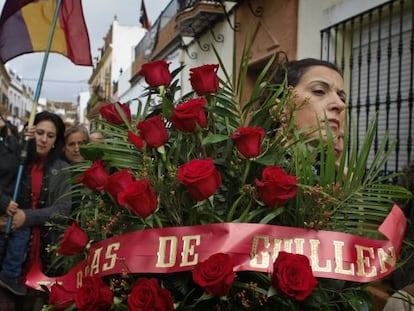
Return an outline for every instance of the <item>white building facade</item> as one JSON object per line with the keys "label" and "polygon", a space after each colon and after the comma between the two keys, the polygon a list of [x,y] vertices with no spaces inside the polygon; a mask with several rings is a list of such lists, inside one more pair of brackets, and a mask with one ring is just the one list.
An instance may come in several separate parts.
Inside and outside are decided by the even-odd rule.
{"label": "white building facade", "polygon": [[22,77],[13,70],[9,68],[8,72],[11,79],[10,85],[8,91],[8,109],[11,114],[7,118],[11,123],[17,127],[19,131],[23,128],[24,124],[28,119],[30,115],[32,109],[33,103],[34,93],[30,86],[24,83]]}

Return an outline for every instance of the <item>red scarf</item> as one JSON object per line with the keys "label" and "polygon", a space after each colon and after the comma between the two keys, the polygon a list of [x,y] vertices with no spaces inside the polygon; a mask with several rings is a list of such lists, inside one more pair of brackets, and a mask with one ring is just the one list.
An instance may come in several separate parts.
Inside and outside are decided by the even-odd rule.
{"label": "red scarf", "polygon": [[[32,209],[36,209],[38,206],[38,202],[40,195],[42,185],[44,170],[45,158],[38,158],[31,168],[31,176],[32,198]],[[32,244],[30,252],[29,270],[28,274],[42,272],[42,265],[40,255],[40,228],[36,226],[32,228]]]}
{"label": "red scarf", "polygon": [[45,158],[39,158],[33,165],[31,169],[31,176],[32,198],[32,209],[36,209],[37,207],[38,201],[40,194],[42,185],[43,175],[44,166],[45,162]]}

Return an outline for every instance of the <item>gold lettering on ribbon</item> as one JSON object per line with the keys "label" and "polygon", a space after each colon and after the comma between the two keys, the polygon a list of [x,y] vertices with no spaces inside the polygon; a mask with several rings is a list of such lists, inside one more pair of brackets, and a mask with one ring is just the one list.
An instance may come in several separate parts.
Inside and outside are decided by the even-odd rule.
{"label": "gold lettering on ribbon", "polygon": [[[177,246],[178,242],[177,237],[173,236],[167,236],[163,237],[159,237],[159,249],[157,253],[157,260],[156,267],[163,268],[172,267],[175,265],[176,261]],[[169,259],[167,263],[166,260],[167,247],[169,244]]]}
{"label": "gold lettering on ribbon", "polygon": [[105,256],[105,259],[107,259],[111,261],[108,263],[104,263],[102,269],[102,271],[107,271],[114,268],[116,261],[117,257],[116,253],[111,253],[114,251],[119,250],[120,246],[120,243],[118,242],[116,243],[115,243],[108,245]]}
{"label": "gold lettering on ribbon", "polygon": [[82,286],[82,284],[83,274],[81,270],[77,272],[76,275],[76,288],[81,288]]}
{"label": "gold lettering on ribbon", "polygon": [[[269,251],[260,251],[258,250],[262,248],[266,250],[268,250],[270,246],[269,236],[260,235],[256,235],[253,237],[252,248],[251,253],[250,266],[256,268],[266,268],[269,266],[270,258]],[[260,258],[262,260],[259,260],[259,253],[260,253],[261,257]],[[262,241],[262,243],[259,242]],[[261,247],[258,246],[263,246]]]}
{"label": "gold lettering on ribbon", "polygon": [[390,266],[394,267],[396,263],[396,256],[394,247],[388,247],[390,254],[389,256],[382,248],[380,248],[377,250],[380,266],[380,273],[384,273],[388,271],[388,270],[385,265],[385,263],[389,264]]}
{"label": "gold lettering on ribbon", "polygon": [[281,250],[281,244],[282,240],[280,239],[274,239],[273,256],[273,263],[274,261],[277,257],[279,253]]}
{"label": "gold lettering on ribbon", "polygon": [[[183,251],[181,252],[182,260],[180,264],[180,267],[195,265],[198,263],[198,254],[195,254],[195,246],[199,246],[200,245],[201,237],[200,235],[192,235],[188,236],[184,236],[182,237],[183,243]],[[193,256],[192,260],[188,260],[190,256]],[[196,242],[193,244],[190,242],[192,241]]]}
{"label": "gold lettering on ribbon", "polygon": [[347,271],[343,266],[343,253],[342,248],[343,250],[344,242],[342,241],[337,241],[335,240],[333,241],[335,253],[335,260],[336,266],[334,272],[339,274],[350,275],[355,275],[355,270],[354,263],[350,263],[350,267]]}
{"label": "gold lettering on ribbon", "polygon": [[309,241],[311,248],[311,256],[310,254],[311,264],[312,270],[315,272],[331,272],[332,270],[332,265],[331,260],[326,259],[326,265],[323,267],[319,265],[319,250],[320,240],[314,239],[310,239]]}
{"label": "gold lettering on ribbon", "polygon": [[100,260],[100,256],[103,248],[101,247],[96,249],[95,248],[94,254],[91,265],[90,266],[90,275],[97,274],[99,273]]}
{"label": "gold lettering on ribbon", "polygon": [[284,247],[284,251],[290,253],[292,253],[292,246],[293,240],[291,239],[284,239],[283,241]]}
{"label": "gold lettering on ribbon", "polygon": [[76,276],[76,288],[81,288],[83,284],[82,280],[83,280],[84,277],[89,275],[90,269],[91,268],[87,265],[86,264],[83,268],[83,272],[82,270],[77,271]]}
{"label": "gold lettering on ribbon", "polygon": [[[377,270],[375,266],[372,266],[372,268],[371,272],[367,272],[366,273],[365,268],[371,268],[370,259],[375,259],[374,250],[372,247],[366,247],[361,245],[355,244],[357,259],[357,270],[356,274],[359,276],[365,276],[369,277],[376,276],[377,274]],[[368,252],[369,257],[365,256],[364,257],[364,252]]]}
{"label": "gold lettering on ribbon", "polygon": [[84,276],[89,276],[90,274],[90,268],[87,264],[85,267]]}
{"label": "gold lettering on ribbon", "polygon": [[296,254],[302,254],[303,256],[304,252],[304,245],[305,239],[301,238],[295,238],[294,241],[296,250]]}

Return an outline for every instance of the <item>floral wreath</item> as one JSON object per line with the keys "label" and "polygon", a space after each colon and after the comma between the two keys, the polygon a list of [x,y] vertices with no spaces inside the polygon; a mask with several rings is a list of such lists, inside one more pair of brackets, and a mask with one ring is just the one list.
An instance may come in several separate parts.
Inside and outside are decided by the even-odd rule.
{"label": "floral wreath", "polygon": [[[274,310],[276,305],[278,310],[367,310],[372,303],[367,288],[368,284],[345,279],[315,277],[309,257],[298,252],[279,249],[266,271],[234,271],[235,252],[213,251],[218,233],[208,232],[211,237],[210,255],[186,269],[155,273],[150,269],[136,273],[128,266],[121,267],[118,274],[93,273],[94,262],[100,258],[112,258],[110,253],[93,256],[105,240],[115,251],[117,238],[124,236],[130,248],[142,246],[143,252],[152,247],[146,238],[130,238],[172,230],[200,230],[224,224],[235,226],[253,225],[280,230],[298,229],[302,232],[333,232],[380,240],[385,240],[378,228],[390,212],[395,200],[410,197],[406,190],[386,182],[391,176],[380,177],[380,167],[387,157],[384,144],[371,165],[367,170],[369,149],[375,136],[373,124],[359,153],[353,151],[336,164],[332,135],[328,128],[327,139],[314,139],[295,129],[293,122],[295,112],[290,88],[271,83],[271,60],[259,76],[248,100],[243,87],[247,72],[247,59],[243,60],[237,79],[232,80],[219,59],[219,64],[210,64],[190,69],[190,80],[193,90],[178,98],[180,89],[178,74],[184,67],[171,72],[167,61],[156,61],[144,64],[140,73],[149,85],[139,101],[137,116],[132,116],[129,105],[121,103],[109,103],[100,109],[101,119],[96,121],[104,128],[105,137],[98,143],[90,143],[81,149],[86,161],[70,167],[75,176],[73,195],[76,207],[71,218],[73,222],[66,230],[60,243],[53,248],[56,253],[55,264],[68,270],[89,259],[88,268],[75,288],[68,286],[69,282],[57,282],[50,286],[49,309],[114,310]],[[194,245],[187,248],[194,260]],[[229,237],[222,249],[233,243]],[[345,151],[349,145],[355,143],[345,140]]]}

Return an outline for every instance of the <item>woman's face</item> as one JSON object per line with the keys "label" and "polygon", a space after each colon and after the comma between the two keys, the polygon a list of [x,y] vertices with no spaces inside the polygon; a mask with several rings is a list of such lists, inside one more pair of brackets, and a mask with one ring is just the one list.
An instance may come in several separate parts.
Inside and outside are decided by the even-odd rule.
{"label": "woman's face", "polygon": [[335,139],[335,149],[338,155],[342,154],[345,116],[346,100],[346,94],[343,88],[343,79],[341,75],[334,70],[320,65],[311,67],[307,70],[294,88],[295,94],[295,101],[297,108],[295,115],[295,124],[298,129],[307,129],[308,133],[313,136],[319,136],[318,126],[320,126],[322,135],[326,136],[326,128],[329,127]]}
{"label": "woman's face", "polygon": [[78,163],[83,161],[85,159],[81,156],[80,152],[80,148],[85,142],[86,138],[85,138],[83,133],[81,132],[74,132],[67,137],[65,143],[64,151],[66,159],[71,163]]}
{"label": "woman's face", "polygon": [[44,120],[36,124],[35,137],[37,154],[40,156],[47,156],[48,154],[54,146],[55,142],[56,142],[57,130],[53,122],[48,120]]}

